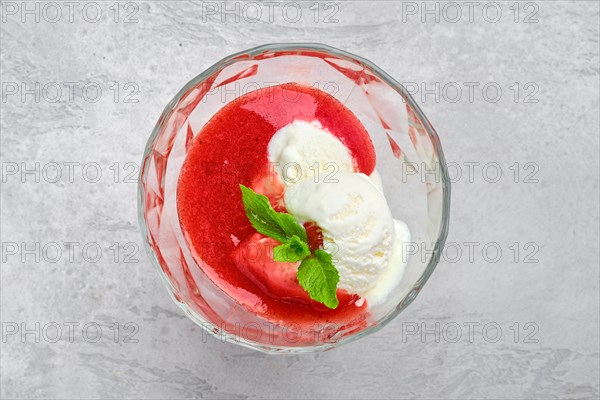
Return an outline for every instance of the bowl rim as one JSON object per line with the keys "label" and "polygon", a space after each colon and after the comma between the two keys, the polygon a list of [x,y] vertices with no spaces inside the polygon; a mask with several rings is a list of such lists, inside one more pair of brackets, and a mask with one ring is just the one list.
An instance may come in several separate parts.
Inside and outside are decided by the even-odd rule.
{"label": "bowl rim", "polygon": [[[378,331],[394,319],[409,305],[413,302],[438,265],[448,233],[451,192],[451,184],[439,136],[421,109],[404,86],[372,62],[360,56],[325,44],[314,42],[299,42],[297,43],[271,43],[258,46],[232,54],[223,58],[190,80],[171,100],[163,110],[148,139],[144,151],[138,179],[138,204],[137,211],[140,230],[146,251],[152,263],[165,283],[172,299],[198,326],[218,339],[270,354],[310,353],[328,350],[354,341]],[[147,162],[164,121],[169,120],[184,95],[191,89],[204,81],[218,71],[241,60],[269,52],[298,51],[302,50],[330,53],[340,59],[356,62],[373,73],[398,93],[417,115],[430,139],[438,159],[442,188],[442,211],[439,232],[432,251],[432,255],[422,274],[409,292],[392,311],[384,316],[375,324],[336,342],[313,346],[279,346],[250,341],[236,335],[223,331],[211,322],[201,317],[185,303],[175,297],[175,288],[164,272],[150,242],[150,232],[147,225],[144,213],[146,206],[144,184],[150,163]]]}

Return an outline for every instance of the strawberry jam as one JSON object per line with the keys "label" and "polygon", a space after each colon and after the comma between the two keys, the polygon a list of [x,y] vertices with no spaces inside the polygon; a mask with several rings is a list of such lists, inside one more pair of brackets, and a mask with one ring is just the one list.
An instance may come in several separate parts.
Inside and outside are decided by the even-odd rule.
{"label": "strawberry jam", "polygon": [[[184,162],[179,179],[177,191],[177,206],[181,227],[194,256],[208,277],[239,303],[262,318],[280,324],[294,324],[309,328],[315,324],[332,323],[359,329],[365,325],[367,305],[355,295],[338,290],[339,305],[335,310],[311,300],[298,283],[296,277],[297,263],[274,262],[272,258],[272,249],[278,242],[257,233],[249,222],[244,210],[239,185],[243,184],[267,196],[275,210],[285,211],[283,200],[283,186],[269,166],[267,147],[272,136],[280,129],[296,120],[317,121],[345,145],[354,159],[357,172],[371,174],[375,167],[375,153],[370,137],[356,116],[335,98],[320,90],[291,83],[253,91],[234,100],[218,111],[195,138]],[[307,226],[311,247],[323,245],[318,226]]]}

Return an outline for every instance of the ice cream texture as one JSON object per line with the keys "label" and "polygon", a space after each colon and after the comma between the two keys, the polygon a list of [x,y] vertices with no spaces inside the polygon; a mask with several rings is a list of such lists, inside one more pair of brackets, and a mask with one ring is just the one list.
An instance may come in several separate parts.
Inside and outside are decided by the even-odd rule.
{"label": "ice cream texture", "polygon": [[308,178],[326,179],[338,171],[355,171],[353,160],[347,149],[339,139],[324,130],[318,121],[308,122],[300,120],[296,120],[277,131],[269,143],[268,148],[269,159],[282,182],[288,187]]}
{"label": "ice cream texture", "polygon": [[370,176],[357,172],[350,153],[341,141],[321,127],[318,122],[295,121],[279,130],[272,138],[268,146],[269,161],[274,165],[278,177],[285,185],[284,202],[288,212],[295,216],[301,223],[312,222],[319,226],[323,235],[323,248],[332,254],[333,262],[339,273],[340,279],[337,287],[365,298],[371,306],[384,302],[402,278],[405,266],[402,250],[403,243],[410,241],[410,233],[406,223],[394,219],[382,190],[380,178],[375,170]]}

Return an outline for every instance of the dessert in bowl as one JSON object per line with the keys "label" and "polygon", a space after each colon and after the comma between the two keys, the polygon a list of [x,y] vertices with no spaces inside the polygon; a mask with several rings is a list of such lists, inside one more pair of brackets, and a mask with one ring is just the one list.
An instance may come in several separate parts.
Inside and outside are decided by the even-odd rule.
{"label": "dessert in bowl", "polygon": [[295,44],[262,46],[224,59],[191,81],[167,106],[147,144],[139,183],[140,219],[146,243],[176,302],[203,328],[221,338],[266,352],[301,352],[325,350],[360,337],[383,326],[412,301],[436,266],[446,236],[449,206],[449,182],[438,137],[423,114],[400,85],[368,61],[328,46]]}

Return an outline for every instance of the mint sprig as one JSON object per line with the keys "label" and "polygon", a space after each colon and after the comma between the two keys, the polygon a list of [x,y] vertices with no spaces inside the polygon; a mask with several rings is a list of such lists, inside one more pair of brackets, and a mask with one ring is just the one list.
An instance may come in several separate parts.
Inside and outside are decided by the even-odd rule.
{"label": "mint sprig", "polygon": [[283,262],[301,262],[297,272],[297,277],[300,285],[308,293],[310,298],[325,305],[330,308],[336,308],[339,304],[336,293],[336,288],[339,281],[339,274],[332,262],[332,255],[323,250],[319,249],[311,251],[308,242],[308,237],[306,231],[291,214],[276,212],[271,206],[267,197],[257,193],[245,186],[240,184],[245,212],[251,224],[259,233],[283,243],[273,249],[273,260]]}

